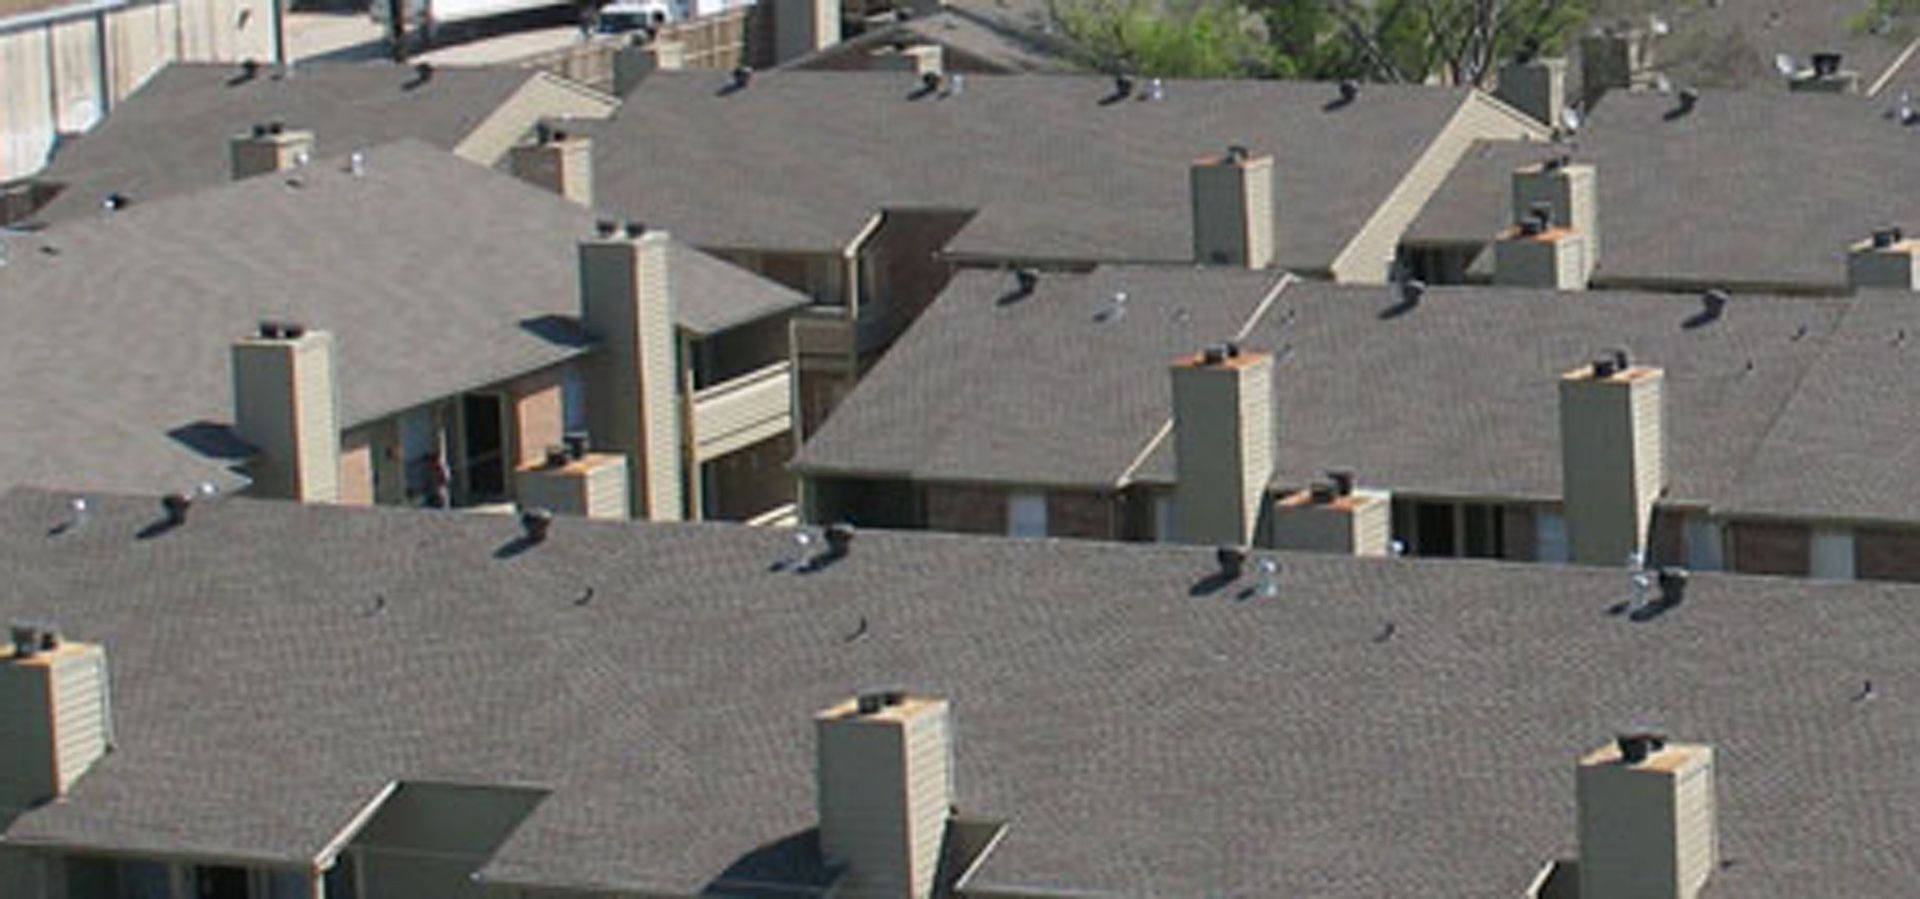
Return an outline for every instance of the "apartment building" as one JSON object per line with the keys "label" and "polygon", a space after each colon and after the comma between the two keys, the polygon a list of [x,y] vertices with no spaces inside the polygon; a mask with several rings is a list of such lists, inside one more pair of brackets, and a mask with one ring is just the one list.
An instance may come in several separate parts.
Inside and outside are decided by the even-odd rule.
{"label": "apartment building", "polygon": [[[1225,571],[1209,549],[860,532],[831,553],[766,528],[557,521],[535,541],[510,518],[224,500],[199,505],[165,534],[138,537],[163,511],[150,500],[100,497],[76,520],[64,494],[17,490],[0,503],[1,615],[31,623],[59,617],[59,640],[26,626],[0,661],[8,783],[0,857],[11,896],[241,897],[842,895],[987,897],[1077,895],[1753,897],[1906,896],[1912,873],[1905,857],[1920,776],[1901,736],[1916,672],[1908,639],[1915,588],[1702,574],[1646,597],[1634,613],[1607,614],[1636,598],[1626,577],[1596,569],[1266,553]],[[54,712],[10,697],[57,680]],[[43,738],[63,746],[57,771],[30,752]],[[1861,840],[1807,840],[1807,832],[1873,834]]]}
{"label": "apartment building", "polygon": [[[1028,76],[966,79],[908,72],[658,73],[634,88],[612,120],[583,129],[593,135],[595,202],[664,226],[691,243],[811,295],[822,308],[798,324],[795,339],[802,376],[804,434],[937,294],[956,266],[1082,268],[1098,263],[1233,264],[1290,269],[1348,281],[1383,282],[1403,228],[1474,139],[1544,138],[1545,127],[1482,93],[1441,87]],[[1197,242],[1191,215],[1195,158],[1229,158],[1204,189],[1217,200],[1221,229],[1255,238],[1254,255]],[[750,147],[756,163],[739,164]]]}
{"label": "apartment building", "polygon": [[[977,533],[1271,545],[1386,554],[1396,539],[1409,554],[1622,564],[1630,551],[1697,569],[1907,580],[1920,553],[1919,503],[1899,474],[1914,424],[1904,383],[1910,334],[1920,334],[1911,292],[1867,289],[1852,297],[1708,296],[1512,287],[1418,288],[1333,285],[1264,272],[1105,266],[1083,275],[1041,274],[1026,288],[1006,273],[964,272],[797,455],[809,519]],[[1581,529],[1614,534],[1607,549],[1581,550]],[[1197,362],[1191,353],[1232,341],[1242,352]],[[1184,524],[1183,504],[1231,520]],[[1338,540],[1299,524],[1317,516],[1342,532]],[[1613,509],[1583,527],[1581,509]]]}
{"label": "apartment building", "polygon": [[1720,288],[1735,293],[1844,293],[1849,287],[1845,249],[1874,229],[1920,221],[1920,187],[1905,160],[1911,147],[1898,94],[1874,100],[1821,94],[1701,90],[1683,93],[1613,92],[1589,112],[1578,133],[1554,151],[1512,142],[1485,142],[1471,148],[1407,229],[1400,248],[1409,270],[1430,284],[1491,281],[1495,237],[1515,223],[1511,181],[1515,170],[1558,154],[1593,169],[1597,224],[1606,241],[1591,276],[1596,287],[1694,292]]}
{"label": "apartment building", "polygon": [[793,488],[780,464],[790,452],[791,394],[785,320],[806,298],[640,226],[597,222],[591,210],[424,144],[405,142],[294,166],[294,156],[314,135],[270,128],[231,135],[234,163],[283,168],[180,198],[141,204],[31,234],[8,236],[0,280],[0,342],[9,385],[0,481],[158,495],[235,490],[321,502],[486,506],[518,499],[568,512],[609,516],[750,518],[790,504]]}
{"label": "apartment building", "polygon": [[63,142],[50,164],[35,180],[37,194],[51,199],[32,218],[55,224],[96,217],[109,196],[131,205],[216,187],[233,177],[226,145],[230,136],[275,121],[312,133],[313,143],[301,150],[312,158],[333,157],[404,139],[420,140],[487,167],[500,162],[546,117],[604,118],[618,103],[613,97],[537,70],[512,67],[452,67],[314,63],[293,69],[261,65],[173,64],[159,71],[145,86],[116,106],[112,117],[82,137]]}

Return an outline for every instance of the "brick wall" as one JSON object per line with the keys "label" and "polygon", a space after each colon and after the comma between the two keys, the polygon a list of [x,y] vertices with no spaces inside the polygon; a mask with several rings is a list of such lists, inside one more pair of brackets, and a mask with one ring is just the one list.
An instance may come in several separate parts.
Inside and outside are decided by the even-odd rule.
{"label": "brick wall", "polygon": [[960,533],[1003,534],[1007,532],[1007,492],[1004,488],[946,484],[928,484],[925,488],[925,519],[927,529]]}
{"label": "brick wall", "polygon": [[564,415],[560,368],[556,367],[537,372],[513,382],[508,391],[511,404],[512,426],[510,468],[518,468],[543,462],[546,447],[561,444],[564,431]]}
{"label": "brick wall", "polygon": [[1049,536],[1095,539],[1122,539],[1124,535],[1122,531],[1117,499],[1113,494],[1091,491],[1049,491],[1046,497]]}
{"label": "brick wall", "polygon": [[1734,522],[1728,528],[1729,569],[1741,573],[1807,576],[1811,566],[1811,529],[1803,525],[1748,522]]}
{"label": "brick wall", "polygon": [[374,446],[371,432],[365,428],[347,432],[342,435],[339,463],[339,487],[338,502],[343,505],[368,506],[374,504]]}
{"label": "brick wall", "polygon": [[1920,582],[1920,530],[1863,529],[1854,532],[1856,578],[1863,579]]}

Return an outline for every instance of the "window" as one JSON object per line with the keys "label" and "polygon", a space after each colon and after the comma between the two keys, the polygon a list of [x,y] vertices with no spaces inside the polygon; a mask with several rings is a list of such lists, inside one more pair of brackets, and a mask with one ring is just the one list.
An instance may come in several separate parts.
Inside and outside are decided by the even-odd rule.
{"label": "window", "polygon": [[1810,575],[1816,578],[1850,580],[1855,577],[1855,553],[1853,535],[1850,530],[1821,528],[1813,532],[1811,543]]}
{"label": "window", "polygon": [[1562,563],[1568,561],[1569,555],[1568,538],[1564,516],[1557,512],[1541,510],[1535,517],[1536,529],[1536,560],[1542,562],[1555,562]]}
{"label": "window", "polygon": [[1416,533],[1413,553],[1423,556],[1457,556],[1457,546],[1454,515],[1455,505],[1448,503],[1427,503],[1415,503],[1414,521]]}
{"label": "window", "polygon": [[1045,537],[1048,533],[1046,496],[1042,493],[1013,492],[1009,496],[1007,534],[1014,537]]}
{"label": "window", "polygon": [[1480,504],[1464,504],[1462,508],[1464,529],[1464,555],[1471,558],[1502,558],[1504,549],[1504,517],[1500,506]]}
{"label": "window", "polygon": [[1684,520],[1683,530],[1686,549],[1686,561],[1689,568],[1698,571],[1709,571],[1720,570],[1724,565],[1720,532],[1716,523],[1704,515],[1696,513],[1687,515]]}
{"label": "window", "polygon": [[187,892],[192,899],[250,899],[248,871],[243,868],[223,866],[196,866],[191,869],[192,886]]}

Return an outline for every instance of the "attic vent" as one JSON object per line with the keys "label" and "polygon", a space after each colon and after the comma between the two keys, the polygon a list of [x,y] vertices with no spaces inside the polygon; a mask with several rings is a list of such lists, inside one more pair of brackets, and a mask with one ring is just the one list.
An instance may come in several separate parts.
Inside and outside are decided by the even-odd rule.
{"label": "attic vent", "polygon": [[1674,115],[1684,115],[1694,110],[1700,98],[1699,90],[1692,88],[1683,88],[1676,93],[1678,105]]}
{"label": "attic vent", "polygon": [[1593,377],[1597,379],[1610,378],[1627,369],[1629,365],[1629,356],[1627,350],[1615,348],[1606,352],[1592,361],[1592,367]]}
{"label": "attic vent", "polygon": [[939,72],[933,71],[929,71],[921,74],[920,78],[924,91],[930,94],[938,91],[943,83],[943,75]]}
{"label": "attic vent", "polygon": [[1427,290],[1427,284],[1419,279],[1408,279],[1400,285],[1401,302],[1408,306],[1417,305],[1422,299]]}
{"label": "attic vent", "polygon": [[414,68],[417,81],[423,83],[430,81],[434,76],[435,72],[433,64],[429,62],[421,62],[416,64]]}
{"label": "attic vent", "polygon": [[746,88],[751,82],[754,72],[753,67],[746,65],[741,65],[734,68],[731,73],[731,85],[736,90]]}
{"label": "attic vent", "polygon": [[1657,732],[1649,731],[1638,731],[1617,735],[1616,740],[1623,762],[1629,765],[1637,765],[1645,762],[1650,755],[1664,748],[1666,741],[1665,735]]}
{"label": "attic vent", "polygon": [[1017,293],[1021,296],[1031,295],[1037,287],[1041,275],[1037,269],[1024,267],[1015,269],[1013,273]]}
{"label": "attic vent", "polygon": [[1135,79],[1129,74],[1122,73],[1114,76],[1114,94],[1117,99],[1124,99],[1132,96],[1135,89]]}
{"label": "attic vent", "polygon": [[186,522],[193,500],[191,496],[183,493],[171,493],[163,497],[161,501],[163,514],[167,525],[172,526],[179,526]]}
{"label": "attic vent", "polygon": [[260,63],[255,59],[249,58],[242,61],[241,66],[241,80],[242,82],[254,80],[258,75],[260,67]]}
{"label": "attic vent", "polygon": [[1350,79],[1339,81],[1338,87],[1341,103],[1350,104],[1356,100],[1360,91],[1360,86],[1358,81]]}
{"label": "attic vent", "polygon": [[845,557],[849,554],[851,545],[855,535],[855,530],[852,524],[844,522],[839,522],[825,527],[824,536],[826,544],[826,556],[830,559],[837,560]]}
{"label": "attic vent", "polygon": [[117,192],[106,194],[102,201],[102,209],[108,212],[114,212],[126,208],[131,202],[127,196]]}
{"label": "attic vent", "polygon": [[1897,226],[1890,226],[1874,230],[1871,236],[1873,247],[1877,249],[1886,249],[1901,241],[1904,235],[1902,229]]}
{"label": "attic vent", "polygon": [[1705,315],[1710,319],[1718,318],[1724,311],[1730,299],[1730,295],[1725,290],[1717,289],[1711,289],[1702,294],[1702,299]]}

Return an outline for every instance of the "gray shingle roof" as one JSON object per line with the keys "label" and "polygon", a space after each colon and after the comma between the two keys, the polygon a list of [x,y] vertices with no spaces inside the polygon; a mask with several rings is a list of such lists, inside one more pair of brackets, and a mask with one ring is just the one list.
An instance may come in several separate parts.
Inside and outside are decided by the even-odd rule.
{"label": "gray shingle roof", "polygon": [[[1556,498],[1561,494],[1556,377],[1607,346],[1628,346],[1638,359],[1667,367],[1671,493],[1674,498],[1710,502],[1724,497],[1741,461],[1759,442],[1836,325],[1845,301],[1743,296],[1719,322],[1687,328],[1702,307],[1695,299],[1675,295],[1437,288],[1410,314],[1382,316],[1398,299],[1385,289],[1295,282],[1280,293],[1244,342],[1283,357],[1275,375],[1278,480],[1299,486],[1328,468],[1357,468],[1363,481],[1415,494]],[[1045,277],[1034,297],[1002,308],[991,300],[1006,288],[1004,277],[965,272],[801,449],[796,464],[802,471],[895,474],[931,480],[979,480],[1055,486],[1111,485],[1171,415],[1166,366],[1175,354],[1229,335],[1263,297],[1271,279],[1245,272],[1104,268],[1088,276]],[[1172,483],[1172,441],[1161,441],[1133,475],[1146,483]],[[1121,288],[1130,292],[1129,313],[1118,325],[1096,325],[1088,316],[1102,298]]]}
{"label": "gray shingle roof", "polygon": [[[1597,165],[1603,250],[1597,278],[1616,283],[1748,284],[1821,289],[1844,288],[1846,245],[1887,222],[1920,222],[1920,176],[1910,164],[1914,134],[1885,117],[1880,104],[1849,97],[1706,91],[1693,112],[1675,116],[1676,100],[1655,94],[1611,93],[1594,111],[1578,139],[1575,157]],[[1508,179],[1516,162],[1536,161],[1543,150],[1484,146],[1468,154],[1408,231],[1407,240],[1459,242],[1487,241],[1508,216]]]}
{"label": "gray shingle roof", "polygon": [[1327,268],[1469,96],[1464,89],[1370,85],[1351,106],[1329,110],[1333,85],[1279,82],[1170,82],[1163,102],[1100,103],[1113,89],[1104,78],[1020,75],[967,80],[962,96],[914,98],[920,82],[909,73],[781,72],[757,74],[746,91],[725,92],[727,74],[686,72],[649,77],[631,93],[612,121],[594,125],[596,197],[605,206],[666,226],[697,246],[838,252],[884,206],[970,207],[981,210],[946,249],[992,257],[1184,262],[1192,259],[1187,170],[1192,160],[1236,143],[1276,155],[1277,245],[1282,265]]}
{"label": "gray shingle roof", "polygon": [[[291,319],[335,332],[342,424],[352,426],[557,363],[582,351],[578,339],[549,340],[554,317],[570,323],[579,306],[575,243],[592,231],[592,213],[556,196],[420,143],[404,142],[367,151],[364,176],[353,176],[335,159],[287,175],[256,178],[175,200],[133,205],[118,213],[9,240],[12,262],[0,270],[0,369],[10,389],[0,393],[6,451],[0,454],[0,484],[25,483],[161,494],[206,478],[229,481],[219,460],[196,456],[169,433],[200,423],[225,423],[231,414],[228,341],[263,319]],[[673,255],[683,325],[697,332],[805,302],[798,294],[682,246]]]}
{"label": "gray shingle roof", "polygon": [[116,192],[142,203],[215,186],[231,179],[228,138],[272,119],[315,132],[315,156],[335,156],[408,137],[451,150],[537,73],[530,69],[507,67],[436,67],[431,80],[421,84],[413,68],[382,64],[302,64],[289,79],[267,65],[251,80],[243,79],[239,66],[174,63],[155,74],[140,90],[114,106],[112,115],[88,135],[62,145],[38,180],[66,184],[64,192],[38,214],[52,223],[97,215],[103,197]]}
{"label": "gray shingle roof", "polygon": [[[490,878],[688,894],[744,856],[813,826],[812,712],[858,688],[892,683],[949,697],[956,704],[959,809],[1012,820],[975,884],[1090,890],[1137,896],[1514,896],[1545,861],[1574,851],[1573,760],[1623,725],[1655,720],[1680,737],[1716,745],[1723,868],[1713,875],[1716,895],[1905,897],[1920,869],[1908,848],[1920,838],[1920,762],[1910,747],[1920,719],[1915,588],[1700,574],[1682,608],[1643,625],[1604,614],[1627,590],[1615,571],[1284,555],[1280,598],[1250,601],[1189,593],[1214,567],[1206,550],[863,532],[847,560],[811,577],[768,570],[790,545],[784,532],[714,525],[632,526],[562,520],[549,543],[507,559],[494,554],[517,530],[499,517],[221,500],[157,539],[133,538],[156,514],[150,503],[100,499],[83,529],[55,538],[46,531],[66,515],[61,497],[19,490],[0,503],[0,616],[58,616],[71,636],[105,642],[112,660],[118,745],[63,801],[29,811],[8,828],[9,841],[290,860],[310,858],[383,783],[405,779],[537,785],[552,792],[484,870]],[[842,634],[863,615],[872,636],[849,645]],[[585,585],[597,588],[591,606],[571,603]],[[1865,678],[1879,698],[1852,701]]]}

